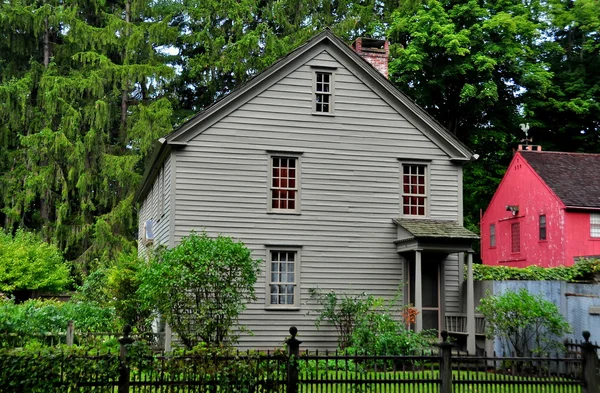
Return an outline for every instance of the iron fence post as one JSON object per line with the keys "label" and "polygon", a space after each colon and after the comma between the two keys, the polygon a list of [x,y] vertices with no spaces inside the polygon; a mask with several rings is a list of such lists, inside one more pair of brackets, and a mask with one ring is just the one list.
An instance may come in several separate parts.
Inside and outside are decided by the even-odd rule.
{"label": "iron fence post", "polygon": [[439,370],[440,374],[440,393],[452,393],[452,360],[451,356],[452,344],[447,341],[448,336],[448,332],[444,329],[441,333],[442,341],[439,345],[441,353]]}
{"label": "iron fence post", "polygon": [[299,347],[302,342],[295,338],[298,331],[296,327],[291,327],[289,330],[291,337],[285,340],[288,348],[287,380],[287,393],[298,393],[298,367]]}
{"label": "iron fence post", "polygon": [[596,393],[600,392],[600,384],[598,380],[597,371],[596,373],[598,359],[595,346],[589,341],[590,335],[590,331],[584,331],[583,336],[585,341],[580,345],[583,362],[582,368],[583,368],[584,385],[582,389],[582,393]]}
{"label": "iron fence post", "polygon": [[131,332],[131,325],[125,324],[123,331],[123,337],[119,338],[118,341],[120,343],[119,362],[119,376],[118,393],[129,393],[130,373],[129,366],[127,360],[127,352],[128,350],[127,345],[132,344],[135,340],[129,336]]}

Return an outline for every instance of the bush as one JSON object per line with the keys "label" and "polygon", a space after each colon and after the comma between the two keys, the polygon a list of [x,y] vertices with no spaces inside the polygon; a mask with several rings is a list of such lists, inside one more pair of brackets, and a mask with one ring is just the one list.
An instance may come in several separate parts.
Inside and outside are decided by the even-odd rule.
{"label": "bush", "polygon": [[518,356],[525,356],[545,354],[562,347],[562,336],[570,331],[569,325],[564,319],[555,305],[539,296],[533,295],[524,289],[517,292],[507,291],[500,295],[494,296],[489,295],[482,299],[478,309],[484,316],[486,320],[486,334],[488,338],[499,337],[502,341],[507,352],[514,352]]}
{"label": "bush", "polygon": [[71,283],[69,268],[65,262],[61,253],[55,246],[45,242],[37,235],[19,229],[13,237],[0,229],[0,292],[11,293],[24,290],[34,290],[52,292],[59,292],[65,290]]}
{"label": "bush", "polygon": [[393,317],[393,312],[394,308],[391,303],[388,307],[384,307],[383,301],[379,298],[371,307],[358,322],[351,337],[350,343],[349,352],[362,355],[381,355],[398,356],[413,355],[424,352],[430,348],[437,336],[435,332],[425,331],[417,333],[409,329],[404,322]]}
{"label": "bush", "polygon": [[138,332],[142,333],[150,331],[152,319],[152,309],[140,297],[138,290],[141,284],[142,271],[146,268],[146,262],[137,257],[137,253],[125,254],[121,253],[113,266],[100,268],[93,272],[87,277],[82,286],[78,288],[78,293],[73,297],[87,302],[92,301],[108,308],[114,309],[120,321],[119,325],[129,324]]}
{"label": "bush", "polygon": [[[414,320],[416,313],[415,309],[409,306],[401,307],[396,306],[398,295],[386,306],[383,300],[364,293],[357,295],[351,295],[344,293],[339,295],[332,291],[325,294],[316,289],[310,289],[311,296],[321,306],[315,324],[318,329],[323,321],[331,323],[337,331],[339,348],[351,354],[370,355],[409,355],[424,351],[429,348],[436,335],[431,332],[416,333],[410,330],[410,325]],[[394,315],[401,315],[402,319],[395,318]]]}
{"label": "bush", "polygon": [[[563,267],[545,268],[537,266],[530,266],[523,268],[507,267],[505,266],[473,265],[473,277],[475,281],[490,280],[498,281],[511,280],[532,280],[536,281],[543,280],[569,281],[590,279],[592,274],[600,272],[600,259],[583,259],[571,266]],[[467,273],[465,270],[465,280]]]}
{"label": "bush", "polygon": [[69,320],[73,320],[76,330],[86,332],[114,332],[119,330],[116,320],[114,309],[103,308],[94,303],[88,302],[60,302],[52,300],[29,300],[20,304],[16,304],[11,300],[0,301],[0,346],[6,346],[7,333],[18,335],[23,343],[41,342],[44,335],[65,332]]}
{"label": "bush", "polygon": [[348,347],[356,325],[361,318],[365,315],[375,302],[375,298],[371,295],[363,293],[358,295],[350,295],[346,293],[338,294],[332,291],[324,294],[314,287],[309,290],[312,299],[314,299],[321,308],[317,311],[318,315],[315,324],[318,330],[323,321],[327,321],[333,325],[338,335],[338,347],[343,350]]}
{"label": "bush", "polygon": [[178,335],[187,348],[191,348],[202,341],[210,345],[216,345],[226,342],[233,342],[237,338],[231,333],[240,314],[245,308],[245,303],[255,299],[254,287],[258,274],[259,260],[253,260],[249,250],[240,242],[235,242],[229,237],[219,236],[214,239],[209,238],[206,233],[199,235],[193,233],[188,237],[183,239],[179,246],[159,253],[142,272],[142,281],[139,291],[147,306],[156,308]]}

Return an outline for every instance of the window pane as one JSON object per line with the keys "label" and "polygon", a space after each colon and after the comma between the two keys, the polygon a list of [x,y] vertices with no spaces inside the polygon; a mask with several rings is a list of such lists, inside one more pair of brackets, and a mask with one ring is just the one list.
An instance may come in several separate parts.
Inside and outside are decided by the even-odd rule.
{"label": "window pane", "polygon": [[427,192],[426,187],[426,181],[425,177],[426,169],[426,165],[416,165],[408,164],[402,166],[403,175],[402,180],[403,204],[403,214],[425,216],[426,214],[426,205],[425,201]]}
{"label": "window pane", "polygon": [[517,253],[520,252],[520,224],[518,223],[515,223],[511,224],[511,248],[513,253]]}

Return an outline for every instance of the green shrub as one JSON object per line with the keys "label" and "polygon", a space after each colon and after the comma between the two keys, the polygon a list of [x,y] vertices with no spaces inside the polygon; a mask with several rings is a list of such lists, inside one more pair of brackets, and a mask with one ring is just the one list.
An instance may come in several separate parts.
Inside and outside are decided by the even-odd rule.
{"label": "green shrub", "polygon": [[71,283],[69,268],[65,262],[61,253],[55,246],[45,242],[37,235],[19,229],[13,237],[0,229],[0,291],[9,294],[15,291],[26,290],[33,290],[53,292],[59,292],[68,288]]}
{"label": "green shrub", "polygon": [[316,288],[309,289],[311,298],[315,300],[320,307],[317,311],[317,317],[315,324],[318,330],[324,320],[333,325],[338,335],[338,347],[343,350],[349,346],[351,338],[357,323],[371,308],[375,302],[375,298],[371,295],[363,293],[358,295],[352,295],[345,293],[339,295],[333,291],[328,292],[324,294]]}
{"label": "green shrub", "polygon": [[538,295],[533,295],[523,288],[516,292],[508,291],[496,296],[489,295],[482,299],[478,309],[484,316],[486,320],[486,334],[488,338],[498,337],[503,343],[505,349],[509,352],[513,352],[518,356],[526,356],[544,354],[562,347],[562,337],[571,330],[569,325],[561,314],[556,305]]}
{"label": "green shrub", "polygon": [[250,251],[240,242],[236,242],[229,237],[219,236],[214,239],[208,237],[206,233],[200,235],[193,233],[172,249],[164,250],[142,270],[139,292],[147,307],[155,307],[178,335],[187,348],[191,348],[201,341],[213,345],[235,342],[236,338],[233,332],[240,314],[246,308],[246,302],[255,300],[254,285],[257,279],[260,261],[252,259]]}
{"label": "green shrub", "polygon": [[422,353],[428,350],[437,336],[434,332],[425,331],[417,333],[407,328],[403,322],[393,317],[393,312],[394,308],[390,306],[384,307],[382,300],[377,300],[359,321],[355,328],[350,341],[351,345],[348,349],[350,353],[365,355],[387,355],[394,356],[413,355]]}
{"label": "green shrub", "polygon": [[29,300],[20,304],[16,304],[11,300],[0,301],[0,346],[7,346],[8,335],[13,334],[18,336],[23,344],[28,343],[39,342],[44,335],[65,332],[69,320],[73,320],[76,330],[86,332],[112,332],[119,331],[120,327],[117,323],[114,309],[101,307],[94,303],[88,302],[60,302],[52,300]]}
{"label": "green shrub", "polygon": [[90,274],[73,298],[87,302],[95,302],[105,307],[114,309],[121,325],[128,324],[136,331],[141,333],[150,331],[153,309],[141,299],[138,290],[141,284],[141,275],[146,266],[146,262],[138,257],[136,253],[121,253],[112,266],[100,268]]}
{"label": "green shrub", "polygon": [[[583,259],[571,266],[565,266],[549,268],[545,268],[537,266],[529,266],[524,268],[520,268],[501,266],[493,266],[477,264],[473,266],[473,279],[476,281],[489,280],[499,281],[510,280],[531,280],[538,281],[543,280],[566,281],[584,280],[590,279],[592,274],[600,272],[600,259]],[[467,273],[465,270],[465,280]]]}

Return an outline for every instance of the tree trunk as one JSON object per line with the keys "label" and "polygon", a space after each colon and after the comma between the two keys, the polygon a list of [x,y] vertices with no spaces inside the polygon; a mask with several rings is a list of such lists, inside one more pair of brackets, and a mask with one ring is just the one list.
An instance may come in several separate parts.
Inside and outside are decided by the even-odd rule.
{"label": "tree trunk", "polygon": [[49,64],[51,55],[50,40],[50,31],[48,23],[48,19],[47,16],[44,20],[44,31],[43,46],[44,50],[43,57],[43,63],[45,68],[47,68]]}

